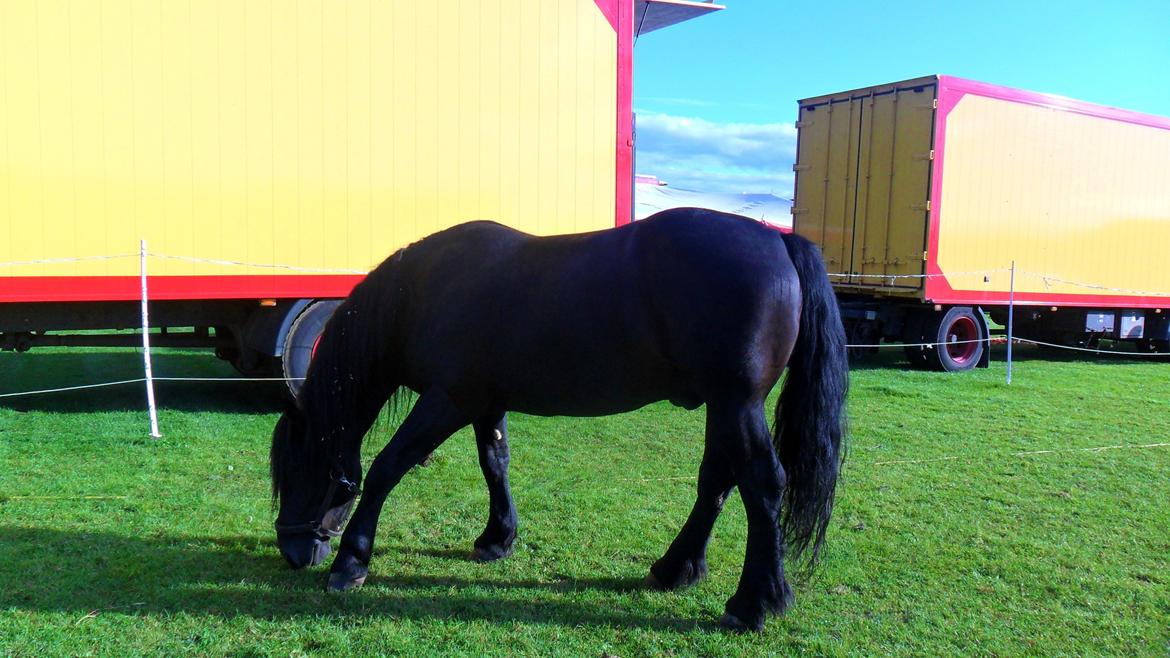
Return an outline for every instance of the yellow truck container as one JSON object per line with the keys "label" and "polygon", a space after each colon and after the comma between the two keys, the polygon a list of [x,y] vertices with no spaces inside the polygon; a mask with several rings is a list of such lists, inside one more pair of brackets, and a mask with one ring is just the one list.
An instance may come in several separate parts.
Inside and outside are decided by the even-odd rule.
{"label": "yellow truck container", "polygon": [[177,2],[162,0],[0,0],[0,348],[23,350],[37,344],[116,344],[138,338],[45,333],[52,330],[139,327],[139,240],[147,242],[152,324],[197,329],[159,337],[167,345],[213,345],[244,373],[270,372],[292,348],[301,355],[285,374],[299,374],[332,304],[388,254],[428,234],[471,219],[491,219],[538,235],[597,230],[629,222],[632,209],[632,58],[635,29],[644,32],[720,8],[709,3],[654,0],[488,0],[467,2],[272,0]]}
{"label": "yellow truck container", "polygon": [[1020,335],[1063,344],[1091,344],[1103,338],[1136,341],[1142,350],[1170,350],[1170,258],[1170,119],[946,76],[932,76],[800,100],[793,230],[820,244],[856,343],[884,339],[932,345],[906,349],[913,362],[957,371],[986,363],[988,331],[983,310],[1002,323],[1010,300],[1017,306],[1014,321]]}

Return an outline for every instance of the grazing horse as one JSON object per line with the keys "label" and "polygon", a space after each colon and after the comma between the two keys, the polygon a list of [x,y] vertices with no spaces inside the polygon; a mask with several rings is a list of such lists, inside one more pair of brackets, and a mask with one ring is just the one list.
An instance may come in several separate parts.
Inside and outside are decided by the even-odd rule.
{"label": "grazing horse", "polygon": [[[810,242],[745,218],[702,209],[673,209],[624,227],[583,234],[537,238],[492,222],[472,222],[444,230],[395,253],[358,284],[328,322],[296,403],[281,416],[272,434],[271,467],[278,545],[293,569],[319,563],[330,553],[329,537],[342,536],[327,584],[330,591],[356,588],[366,580],[381,506],[401,478],[456,431],[471,424],[490,497],[487,527],[475,542],[474,557],[485,562],[510,555],[517,532],[517,517],[508,482],[507,411],[539,415],[599,416],[629,411],[663,399],[691,410],[706,404],[706,433],[694,507],[676,539],[650,570],[647,583],[663,590],[693,585],[707,574],[706,549],[713,525],[731,489],[738,486],[749,524],[745,559],[737,591],[726,603],[723,627],[762,630],[767,614],[782,612],[793,597],[784,573],[785,548],[815,564],[829,521],[843,449],[843,409],[848,385],[845,334],[818,249]],[[364,476],[365,491],[347,528],[342,531],[361,482],[360,443],[385,403],[405,386],[420,397]],[[787,365],[788,373],[777,403],[774,434],[768,427],[763,403]]]}

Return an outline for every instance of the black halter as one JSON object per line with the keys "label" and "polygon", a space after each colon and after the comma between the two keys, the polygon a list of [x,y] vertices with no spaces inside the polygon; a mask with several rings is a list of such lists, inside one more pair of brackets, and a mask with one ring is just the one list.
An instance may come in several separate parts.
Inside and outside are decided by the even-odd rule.
{"label": "black halter", "polygon": [[[354,504],[361,491],[359,486],[347,478],[341,470],[335,468],[330,471],[330,482],[321,504],[313,520],[305,523],[286,525],[278,522],[274,523],[275,528],[278,533],[303,533],[312,532],[322,539],[340,536]],[[343,488],[352,496],[347,502],[339,507],[328,523],[326,518],[332,510],[330,505],[339,487]]]}

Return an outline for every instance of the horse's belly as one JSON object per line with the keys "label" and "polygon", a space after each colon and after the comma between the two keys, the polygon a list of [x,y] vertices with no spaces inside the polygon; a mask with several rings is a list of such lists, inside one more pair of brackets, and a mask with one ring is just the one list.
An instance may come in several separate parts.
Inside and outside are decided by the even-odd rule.
{"label": "horse's belly", "polygon": [[603,416],[631,411],[662,400],[668,400],[677,405],[692,409],[700,405],[698,396],[658,382],[611,381],[594,381],[587,385],[543,382],[531,387],[521,387],[512,394],[507,402],[508,409],[524,413],[545,416]]}

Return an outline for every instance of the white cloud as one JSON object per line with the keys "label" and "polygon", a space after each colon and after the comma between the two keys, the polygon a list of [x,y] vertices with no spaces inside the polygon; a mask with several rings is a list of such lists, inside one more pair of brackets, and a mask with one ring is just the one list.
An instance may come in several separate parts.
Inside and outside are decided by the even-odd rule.
{"label": "white cloud", "polygon": [[751,124],[747,123],[717,123],[702,119],[650,112],[637,114],[637,173],[654,175],[676,187],[716,192],[749,193],[771,193],[787,198],[791,197],[793,180],[792,167],[795,158],[796,128],[792,123]]}

